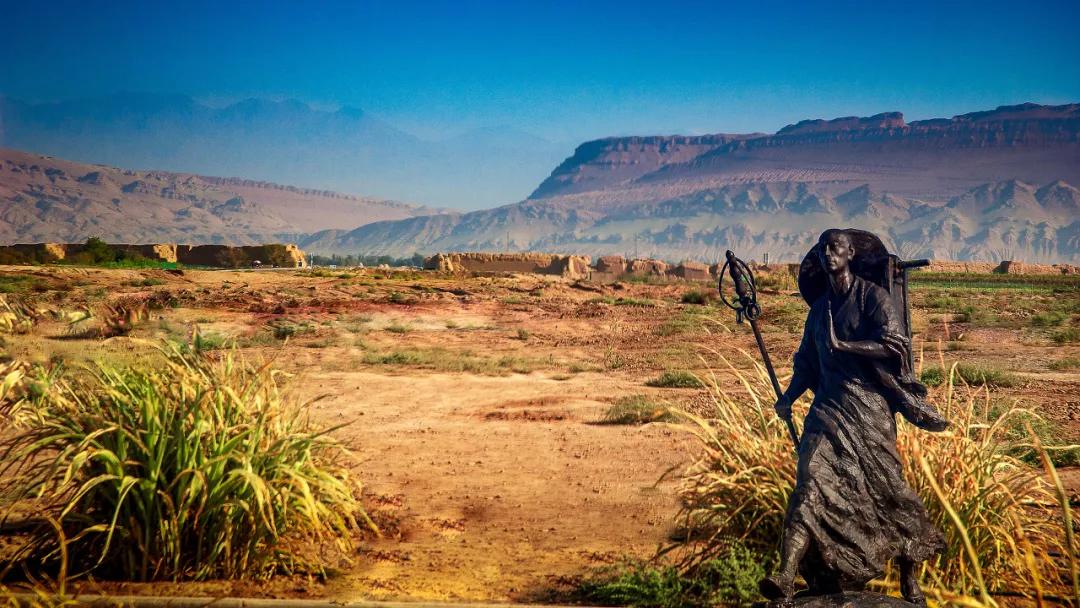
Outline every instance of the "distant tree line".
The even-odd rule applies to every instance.
[[[395,257],[387,255],[344,255],[334,254],[329,256],[317,255],[309,255],[309,263],[314,266],[341,266],[345,267],[386,265],[391,266],[422,266],[425,256],[420,253],[416,253],[409,257]]]

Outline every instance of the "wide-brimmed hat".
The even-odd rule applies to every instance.
[[[886,288],[888,279],[886,269],[889,254],[881,240],[875,234],[862,230],[850,229],[841,229],[849,238],[854,251],[854,256],[850,263],[850,268],[853,274]],[[811,305],[819,298],[825,294],[828,287],[827,274],[820,261],[820,253],[824,247],[819,236],[819,242],[813,246],[803,259],[800,266],[798,282],[800,292],[805,301]]]

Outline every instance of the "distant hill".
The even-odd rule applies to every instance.
[[[1076,262],[1080,253],[1080,221],[1075,184],[1080,184],[1080,104],[1053,106],[1024,104],[946,118],[907,123],[900,113],[799,122],[772,134],[719,134],[699,136],[643,136],[610,138],[583,143],[525,201],[491,210],[372,223],[348,232],[317,233],[309,241],[309,248],[395,255],[446,250],[527,250],[590,254],[623,253],[713,261],[729,246],[748,256],[794,261],[802,255],[823,228],[850,225],[879,232],[903,255],[992,261],[1012,258],[1043,262]]]
[[[135,243],[174,242],[189,244],[221,244],[244,245],[283,241],[295,242],[329,226],[355,226],[373,221],[398,219],[437,212],[437,210],[403,203],[256,181],[157,171],[137,171],[85,164],[12,150],[0,149],[0,245],[21,242],[81,242],[93,235],[110,242]]]
[[[610,138],[582,144],[525,201],[473,212],[454,212],[259,182],[156,171],[131,171],[82,164],[13,151],[0,151],[0,237],[2,241],[80,240],[92,235],[119,242],[158,241],[235,244],[288,240],[310,252],[400,256],[441,251],[541,251],[592,255],[623,254],[713,262],[729,247],[748,258],[797,261],[825,227],[848,226],[876,231],[902,256],[985,261],[1080,262],[1080,124],[1080,104],[1049,106],[1027,104],[908,124],[899,113],[800,122],[772,134],[731,134]],[[479,146],[489,150],[505,135],[495,131]],[[474,177],[498,165],[474,169]]]
[[[0,96],[0,146],[52,155],[84,162],[212,175],[238,175],[254,179],[420,202],[429,205],[474,209],[522,199],[565,153],[566,147],[511,128],[484,128],[435,141],[417,138],[357,108],[345,107],[335,111],[322,111],[295,100],[276,101],[249,99],[216,109],[185,96],[123,93],[110,96],[51,103],[30,103]]]
[[[952,117],[907,123],[898,111],[863,118],[848,117],[831,120],[805,120],[772,134],[610,138],[584,143],[529,196],[534,199],[581,193],[629,190],[648,185],[653,199],[695,188],[714,187],[732,183],[796,181],[819,184],[821,188],[835,193],[865,183],[877,190],[925,200],[944,200],[979,184],[1010,179],[1044,183],[1058,179],[1080,184],[1080,104],[1053,106],[1024,104]]]
[[[371,223],[349,232],[319,232],[302,243],[309,251],[343,251],[404,256],[417,251],[545,251],[593,255],[628,254],[675,260],[687,259],[714,262],[730,247],[746,258],[761,259],[766,252],[775,261],[798,261],[826,227],[858,227],[879,233],[891,249],[906,257],[995,261],[1010,259],[1052,263],[1080,261],[1080,190],[1062,181],[1039,185],[1013,180],[979,185],[943,202],[927,202],[884,193],[863,184],[835,196],[804,182],[736,184],[704,189],[657,201],[641,200],[593,210],[568,197],[531,200],[495,209],[468,213],[427,216]]]

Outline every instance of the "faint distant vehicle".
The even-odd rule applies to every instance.
[[[261,261],[256,259],[251,262],[251,267],[254,268],[260,268],[264,265]]]

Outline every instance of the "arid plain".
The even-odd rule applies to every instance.
[[[59,318],[43,318],[27,333],[4,336],[6,354],[15,359],[75,366],[102,360],[113,365],[149,362],[163,340],[192,344],[211,352],[235,347],[250,361],[267,361],[290,375],[286,385],[294,398],[310,402],[311,416],[324,427],[346,424],[333,433],[356,453],[355,475],[363,484],[363,503],[383,534],[360,534],[355,555],[322,555],[337,565],[325,581],[297,576],[276,578],[267,584],[247,582],[173,584],[79,583],[112,592],[182,595],[222,592],[232,595],[435,600],[538,601],[563,598],[578,576],[626,557],[648,557],[672,535],[678,473],[694,457],[696,446],[686,432],[658,420],[666,407],[707,414],[711,395],[704,387],[672,387],[689,372],[735,394],[742,390],[727,364],[748,371],[758,359],[751,332],[713,297],[713,283],[635,280],[603,285],[529,274],[451,275],[409,270],[184,271],[2,267],[0,285],[8,295],[66,310],[97,310],[106,302],[149,302],[147,313],[127,335],[109,338],[85,337]],[[916,362],[925,369],[960,362],[991,385],[994,400],[1021,400],[1043,416],[1047,442],[1063,445],[1080,441],[1080,277],[925,275],[913,283]],[[764,337],[782,376],[787,374],[807,310],[789,277],[761,277]],[[1080,491],[1080,469],[1066,466],[1061,470],[1071,493]]]

